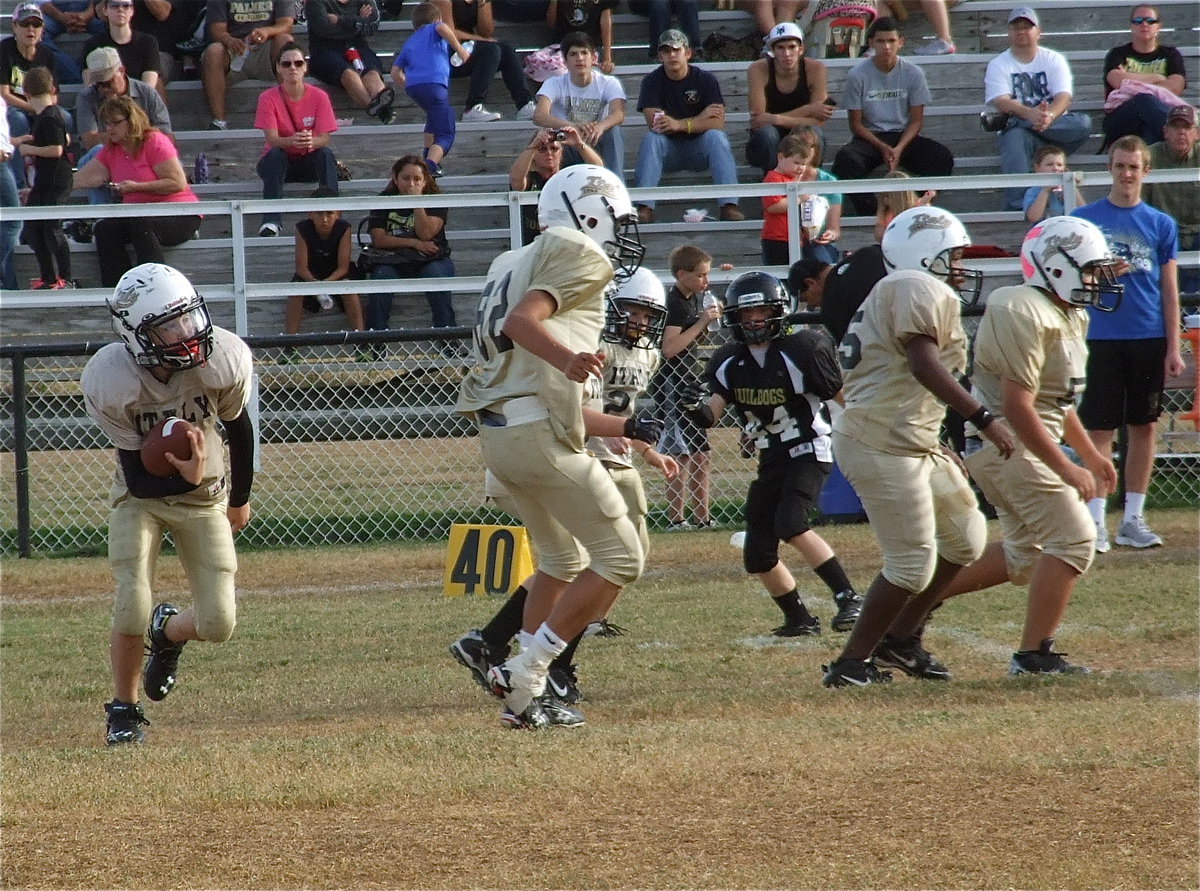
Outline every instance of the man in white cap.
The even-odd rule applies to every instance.
[[[1067,61],[1060,53],[1039,46],[1041,30],[1037,12],[1031,6],[1018,6],[1013,9],[1008,18],[1009,49],[993,58],[988,64],[985,75],[985,102],[1009,117],[999,136],[1000,172],[1008,174],[1023,174],[1031,171],[1033,154],[1041,145],[1049,143],[1060,147],[1068,154],[1076,151],[1085,143],[1091,131],[1091,118],[1086,114],[1068,111],[1073,99],[1073,76]],[[1005,189],[1006,210],[1021,210],[1024,192],[1023,186]]]

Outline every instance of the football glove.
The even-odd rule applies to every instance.
[[[624,425],[624,436],[629,439],[639,440],[653,445],[659,439],[665,424],[659,419],[643,416],[627,418]]]
[[[708,404],[708,395],[699,384],[691,383],[683,386],[680,391],[680,406],[691,420],[698,426],[702,428],[710,428],[715,426],[716,420],[711,409]]]

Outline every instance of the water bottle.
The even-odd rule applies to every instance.
[[[350,63],[355,72],[361,74],[364,70],[364,64],[358,50],[354,47],[349,47],[344,54],[346,61]]]
[[[199,152],[195,159],[194,168],[193,183],[199,185],[208,184],[210,181],[210,175],[209,166],[205,152]]]
[[[331,295],[327,294],[319,294],[317,297],[319,305],[321,309],[328,310],[332,309],[334,305],[334,302]]]
[[[703,295],[702,302],[703,308],[707,309],[718,305],[719,301],[711,291],[705,291]],[[707,331],[712,332],[720,331],[721,326],[721,320],[719,316],[709,321]]]
[[[453,67],[460,67],[463,63],[462,59],[455,52],[451,52],[450,59],[450,65]],[[461,43],[465,52],[469,55],[473,53],[475,42],[470,40]]]

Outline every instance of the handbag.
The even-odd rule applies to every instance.
[[[527,55],[524,64],[524,72],[527,77],[535,82],[542,83],[552,77],[566,73],[566,66],[558,44],[554,44],[534,51]]]
[[[369,278],[371,273],[377,266],[388,265],[396,267],[399,277],[415,277],[430,262],[450,257],[451,251],[449,244],[444,244],[437,254],[429,255],[410,247],[394,249],[384,249],[373,246],[370,242],[368,224],[371,218],[367,216],[359,222],[356,233],[356,240],[360,251],[354,265],[363,278]]]

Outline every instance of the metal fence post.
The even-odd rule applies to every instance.
[[[231,236],[233,257],[233,280],[232,285],[235,301],[235,332],[244,338],[249,332],[247,296],[247,273],[244,216],[241,201],[230,201]]]
[[[12,357],[13,387],[13,420],[18,551],[19,557],[31,558],[31,530],[29,484],[29,464],[27,434],[27,411],[25,373],[25,355],[19,352]]]

